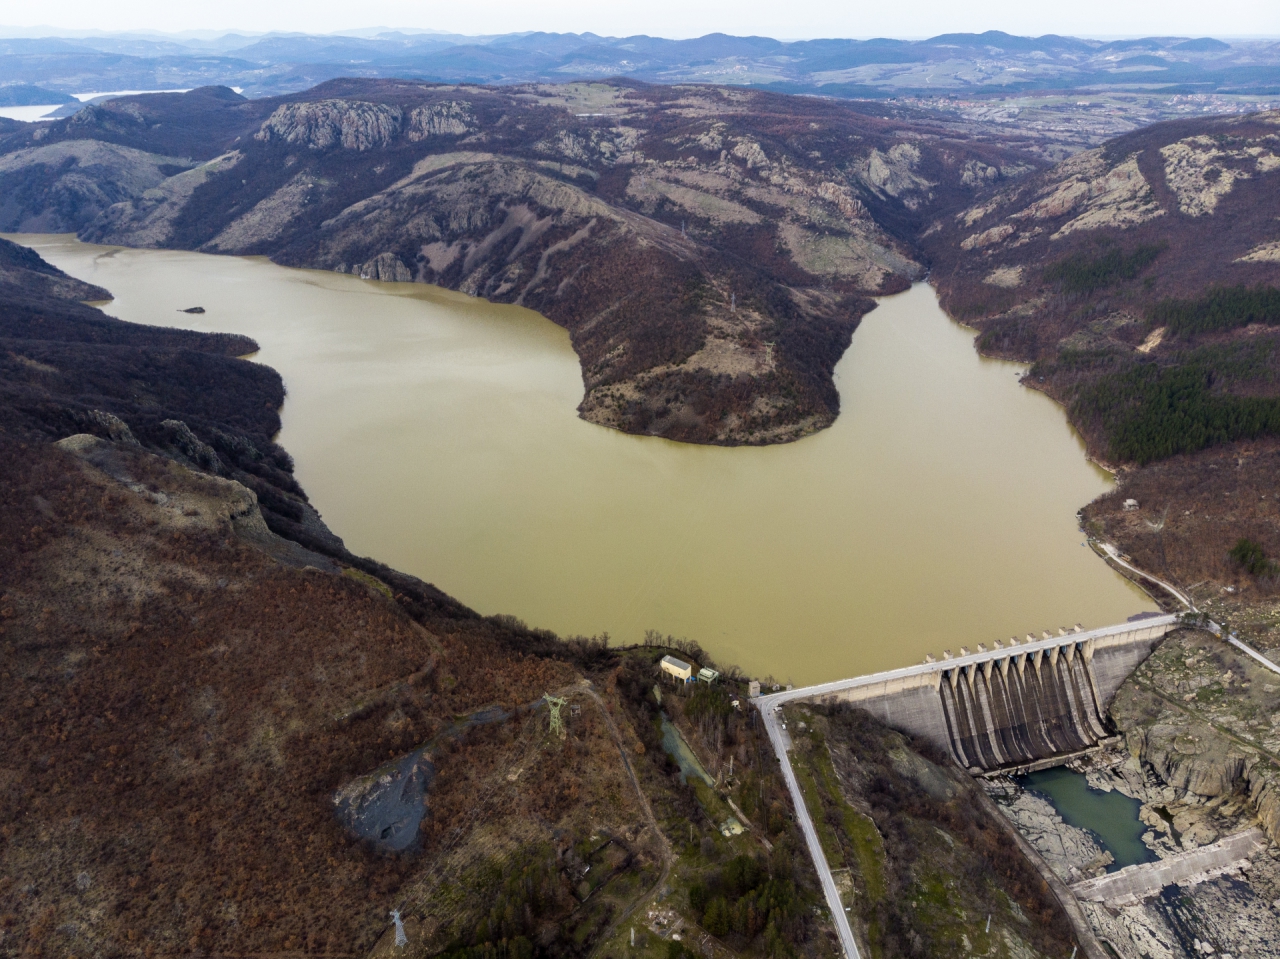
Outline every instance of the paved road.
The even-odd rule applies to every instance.
[[[781,767],[812,859],[820,881],[847,959],[861,958],[831,872],[788,756],[789,737],[776,710],[787,702],[833,694],[845,690],[976,664],[1010,655],[1047,651],[1054,647],[1153,626],[1169,625],[1177,621],[1177,615],[1167,614],[1136,622],[1132,622],[1020,644],[1015,647],[970,654],[935,663],[930,663],[764,695],[752,701],[761,714]]]
[[[1113,545],[1100,542],[1099,544],[1109,558],[1119,565],[1162,587],[1191,610],[1197,611],[1189,595],[1179,590],[1167,582],[1134,566],[1120,558],[1118,551]],[[1235,633],[1224,635],[1221,626],[1210,620],[1206,625],[1210,631],[1255,660],[1261,665],[1271,671],[1280,674],[1280,666],[1240,640]]]
[[[807,845],[821,884],[847,959],[860,959],[860,954],[828,863],[787,754],[790,741],[786,730],[782,728],[778,713],[779,703],[757,701],[769,736],[779,760]]]
[[[787,702],[827,695],[849,689],[947,669],[952,669],[1014,654],[1023,654],[1139,628],[1172,624],[1179,618],[1174,614],[1165,615],[1018,645],[1014,647],[957,657],[940,663],[925,664],[765,695],[754,700],[754,705],[759,709],[780,764],[804,835],[847,959],[860,959],[860,955],[833,877],[789,759],[790,739],[776,711]],[[1166,590],[1189,609],[1196,610],[1189,596],[1167,582],[1133,566],[1121,558],[1117,549],[1109,543],[1099,543],[1112,561]],[[1273,670],[1280,672],[1279,667],[1231,636],[1227,640]]]
[[[1122,559],[1117,548],[1109,543],[1098,541],[1099,545],[1110,559],[1118,565],[1155,584],[1167,591],[1190,610],[1195,611],[1196,607],[1188,595],[1178,589],[1171,584],[1137,567]]]

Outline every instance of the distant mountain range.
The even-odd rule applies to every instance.
[[[686,41],[640,36],[620,38],[583,34],[525,33],[483,37],[389,31],[367,36],[290,34],[251,36],[231,33],[214,38],[124,34],[73,38],[56,37],[0,39],[0,86],[32,83],[62,93],[120,89],[182,89],[217,83],[241,88],[251,97],[295,92],[336,77],[397,78],[494,84],[627,77],[660,83],[712,82],[845,97],[1003,93],[1071,89],[1280,95],[1280,42],[1267,40],[1225,42],[1210,38],[1158,37],[1107,42],[1062,36],[1020,37],[993,30],[980,34],[945,34],[921,41],[828,39],[786,42],[764,37],[735,37],[717,33]]]

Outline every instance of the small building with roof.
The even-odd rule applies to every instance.
[[[693,667],[689,664],[670,655],[664,655],[660,662],[662,672],[671,676],[675,679],[687,683],[693,681]]]

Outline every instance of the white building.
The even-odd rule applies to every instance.
[[[691,665],[670,655],[665,655],[660,662],[662,671],[683,682],[693,682],[693,669]]]

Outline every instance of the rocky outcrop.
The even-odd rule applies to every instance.
[[[1102,150],[1094,150],[1065,161],[1057,170],[1058,176],[1042,189],[1035,201],[1022,210],[1011,215],[1012,219],[1029,221],[1052,220],[1071,214],[1072,218],[1058,228],[1051,238],[1059,239],[1079,230],[1094,230],[1104,227],[1132,227],[1165,213],[1155,200],[1150,187],[1132,155],[1117,163],[1109,163]]]
[[[1002,223],[980,233],[972,235],[964,239],[960,244],[962,249],[967,251],[981,249],[1006,240],[1016,232],[1014,225],[1007,223]]]
[[[96,409],[88,412],[82,419],[82,424],[104,434],[112,441],[135,446],[140,445],[129,427],[123,420],[111,413]]]
[[[1198,873],[1137,900],[1122,896],[1119,901],[1080,901],[1090,926],[1120,959],[1196,959],[1209,954],[1275,956],[1272,944],[1280,940],[1280,919],[1271,907],[1280,874],[1280,847],[1253,851],[1250,860],[1232,861],[1228,875]],[[1091,790],[1116,791],[1142,802],[1139,817],[1149,828],[1141,838],[1159,860],[1184,857],[1224,836],[1236,836],[1250,829],[1254,822],[1243,796],[1225,797],[1207,801],[1163,781],[1149,765],[1112,747],[1071,766],[1086,776]],[[1066,823],[1046,798],[1004,778],[986,783],[986,790],[1058,876],[1072,883],[1101,875],[1112,858],[1093,833]]]
[[[1130,731],[1126,738],[1127,744],[1143,761],[1151,764],[1165,781],[1176,788],[1203,796],[1217,796],[1237,791],[1246,780],[1255,757],[1206,726],[1185,721],[1187,717],[1173,716],[1174,723],[1160,723]]]
[[[922,156],[919,147],[911,143],[898,143],[883,152],[878,149],[872,149],[864,162],[858,165],[859,174],[863,182],[879,195],[902,199],[909,209],[916,210],[931,198],[930,188],[936,185],[918,174],[916,170],[920,164]]]
[[[361,278],[389,282],[413,282],[414,276],[395,253],[384,252],[362,264],[350,266],[341,263],[334,269],[338,272],[348,272]]]
[[[1280,263],[1280,241],[1272,241],[1260,244],[1235,261],[1239,263]]]
[[[281,142],[303,146],[317,150],[327,150],[336,147],[351,150],[364,151],[386,146],[402,131],[403,113],[399,107],[382,104],[333,99],[310,102],[292,103],[281,106],[263,123],[254,139],[264,142]]]
[[[282,264],[336,270],[375,280],[426,282],[534,309],[569,329],[584,370],[583,418],[614,428],[691,442],[766,444],[795,440],[831,424],[840,404],[831,374],[871,296],[901,290],[925,272],[913,245],[914,213],[931,204],[956,208],[994,180],[990,170],[1017,169],[1026,156],[993,143],[971,147],[905,121],[894,125],[833,104],[750,92],[599,85],[590,94],[611,104],[609,116],[579,111],[578,88],[451,88],[407,81],[338,80],[280,102],[216,98],[188,125],[183,106],[197,94],[128,103],[76,125],[49,124],[47,150],[109,153],[116,148],[69,137],[111,136],[133,143],[182,142],[206,163],[138,166],[145,175],[94,201],[86,215],[57,228],[82,230],[86,240],[271,257]],[[47,164],[28,150],[0,157],[20,178]],[[37,229],[62,211],[34,204],[22,228]]]
[[[410,114],[407,135],[410,140],[416,142],[435,136],[458,136],[473,132],[478,126],[469,102],[452,100],[415,108]]]
[[[1000,177],[1000,170],[996,167],[973,159],[964,164],[961,182],[967,186],[976,186],[995,183]]]
[[[1175,715],[1173,721],[1136,729],[1126,734],[1126,744],[1133,753],[1152,766],[1163,779],[1176,789],[1204,797],[1219,797],[1243,794],[1248,797],[1260,821],[1273,841],[1280,839],[1280,764],[1260,750],[1236,741],[1213,726],[1185,720],[1180,723]]]
[[[935,254],[935,271],[945,296],[948,288],[980,282],[979,271],[990,272],[992,258],[1002,266],[1050,267],[1073,255],[1082,260],[1098,255],[1091,244],[1143,245],[1168,251],[1143,276],[1151,301],[1192,285],[1267,282],[1266,265],[1276,263],[1265,244],[1275,241],[1276,191],[1269,183],[1280,168],[1280,145],[1269,113],[1248,116],[1207,118],[1194,122],[1200,129],[1188,137],[1188,123],[1156,125],[1076,155],[979,200],[947,221],[937,221],[926,234]],[[980,161],[970,159],[965,166],[962,181],[1000,183]],[[1028,289],[1015,300],[1027,303],[1058,277],[1053,272],[1040,289]],[[970,293],[982,306],[964,312],[983,317],[983,293]],[[1008,298],[986,301],[1007,311]],[[959,274],[942,266],[949,261],[960,267]],[[1103,287],[1115,287],[1113,279],[1102,282]],[[1211,214],[1230,209],[1226,217]],[[1023,351],[1019,358],[1037,359]]]
[[[1276,129],[1267,113],[1231,117],[1206,117],[1146,127],[981,198],[954,216],[936,219],[921,235],[944,309],[979,330],[978,349],[987,355],[1035,365],[1026,381],[1064,405],[1094,458],[1121,468],[1162,469],[1176,455],[1235,458],[1226,445],[1236,440],[1274,442],[1273,426],[1242,426],[1245,407],[1270,408],[1280,395],[1270,329],[1259,323],[1248,334],[1262,334],[1254,348],[1266,361],[1245,365],[1227,359],[1246,344],[1222,342],[1223,353],[1199,352],[1223,331],[1165,322],[1161,313],[1174,308],[1204,314],[1200,302],[1216,288],[1280,287],[1275,226],[1280,210]],[[1131,548],[1150,542],[1143,565],[1183,584],[1225,579],[1224,558],[1239,536],[1272,536],[1275,523],[1239,514],[1208,534],[1227,546],[1202,538],[1208,516],[1223,512],[1199,509],[1200,502],[1220,503],[1223,493],[1239,501],[1225,476],[1211,493],[1202,474],[1194,497],[1183,496],[1165,521],[1149,515],[1128,525],[1110,521],[1107,538]],[[1214,398],[1161,406],[1154,394],[1179,378]],[[1233,305],[1239,325],[1262,318]],[[1185,474],[1217,464],[1197,467],[1188,461],[1177,468]],[[1214,415],[1231,427],[1203,425]],[[1155,499],[1171,505],[1163,490]]]
[[[985,782],[984,786],[1000,808],[1060,878],[1069,883],[1105,873],[1107,867],[1115,858],[1100,845],[1096,836],[1089,831],[1067,824],[1048,800],[1039,794],[1019,788],[1006,778]]]
[[[1272,673],[1208,633],[1184,631],[1174,634],[1119,691],[1111,709],[1112,718],[1123,733],[1129,753],[1151,766],[1173,789],[1201,797],[1246,796],[1271,840],[1280,840],[1280,677]]]
[[[1259,173],[1267,173],[1280,169],[1280,158],[1276,154],[1277,140],[1270,137],[1231,143],[1236,148],[1224,147],[1221,139],[1203,135],[1183,139],[1161,148],[1166,183],[1177,196],[1180,212],[1195,217],[1213,214],[1221,199],[1231,192],[1235,183]]]
[[[183,421],[171,419],[162,421],[161,426],[166,432],[166,438],[170,447],[179,457],[202,471],[213,473],[221,472],[222,466],[216,451],[209,445],[198,438]]]

